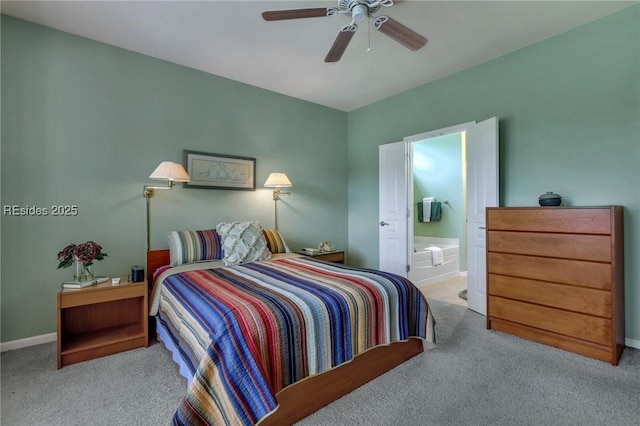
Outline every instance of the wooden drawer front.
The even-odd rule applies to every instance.
[[[611,234],[611,208],[580,209],[548,208],[487,208],[487,229],[494,230],[512,230],[538,232],[582,233],[595,234]]]
[[[584,261],[536,257],[532,256],[488,252],[487,257],[489,273],[545,281],[577,285],[606,290],[611,290],[611,265],[606,263],[599,263]]]
[[[99,289],[95,291],[85,291],[81,290],[66,292],[60,294],[60,308],[66,308],[98,303],[144,296],[146,289],[146,285],[126,285],[118,288]]]
[[[593,316],[510,300],[494,296],[489,296],[490,317],[494,317],[569,336],[599,344],[606,345],[611,345],[611,320]]]
[[[611,262],[611,237],[602,235],[566,234],[497,231],[488,231],[487,250],[492,251],[543,256],[606,262]]]
[[[587,314],[611,318],[611,293],[607,291],[531,280],[490,274],[488,289],[490,295],[519,300],[546,306],[559,308]]]
[[[329,262],[337,262],[341,263],[344,262],[344,252],[337,252],[333,253],[329,253],[313,256],[317,259]]]
[[[491,320],[491,328],[500,331],[516,336],[569,351],[612,363],[613,365],[617,365],[617,360],[612,353],[611,346],[607,345],[596,345],[592,343],[572,338],[542,330],[498,319]]]

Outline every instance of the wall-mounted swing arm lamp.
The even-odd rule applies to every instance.
[[[160,164],[149,176],[152,179],[167,181],[167,186],[155,186],[143,185],[143,195],[146,200],[146,237],[147,251],[150,250],[150,198],[153,197],[155,190],[163,190],[172,189],[175,182],[189,182],[191,179],[181,164],[165,161]]]
[[[278,230],[277,203],[280,199],[280,195],[289,195],[292,193],[288,192],[281,191],[281,188],[286,187],[293,187],[291,182],[285,173],[279,172],[275,172],[270,174],[264,184],[264,187],[269,188],[275,188],[273,192],[275,229]]]
[[[284,192],[279,188],[286,187],[291,187],[292,183],[291,182],[285,173],[279,172],[271,173],[265,182],[264,187],[269,188],[276,188],[273,192],[273,200],[276,201],[280,199],[280,195],[290,195],[290,192]]]

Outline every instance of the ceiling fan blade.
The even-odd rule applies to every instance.
[[[428,40],[419,34],[400,23],[387,16],[381,15],[383,16],[377,16],[372,23],[373,27],[409,49],[415,51],[421,48],[426,44]]]
[[[335,8],[304,8],[302,9],[276,10],[262,12],[262,17],[267,21],[273,21],[304,18],[320,17],[331,16],[335,14],[334,12]]]
[[[324,61],[327,62],[335,62],[339,61],[358,28],[357,25],[352,23],[353,24],[348,24],[343,27],[336,38]]]

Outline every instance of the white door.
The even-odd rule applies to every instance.
[[[467,268],[468,308],[486,316],[486,225],[485,208],[498,206],[499,183],[498,156],[498,119],[494,117],[480,123],[471,122],[405,138],[404,142],[379,146],[380,157],[379,170],[380,269],[407,276],[407,268],[410,263],[409,232],[413,210],[409,203],[409,179],[411,167],[408,156],[409,144],[417,141],[452,133],[465,132],[466,147],[467,205]]]
[[[495,117],[471,126],[467,130],[466,138],[467,172],[467,242],[468,246],[467,259],[468,274],[467,279],[467,307],[481,314],[486,315],[486,208],[498,206],[499,182],[498,169],[499,165],[498,158],[499,154],[498,145],[498,119]]]
[[[409,159],[408,161],[407,145],[404,141],[390,144],[380,145],[379,151],[379,269],[407,277],[408,260],[408,191],[407,178]]]

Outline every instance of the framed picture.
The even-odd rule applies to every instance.
[[[184,162],[185,168],[191,179],[189,183],[184,183],[184,187],[191,188],[223,189],[236,190],[251,190],[255,191],[255,169],[256,159],[252,158],[192,151],[184,150]]]

